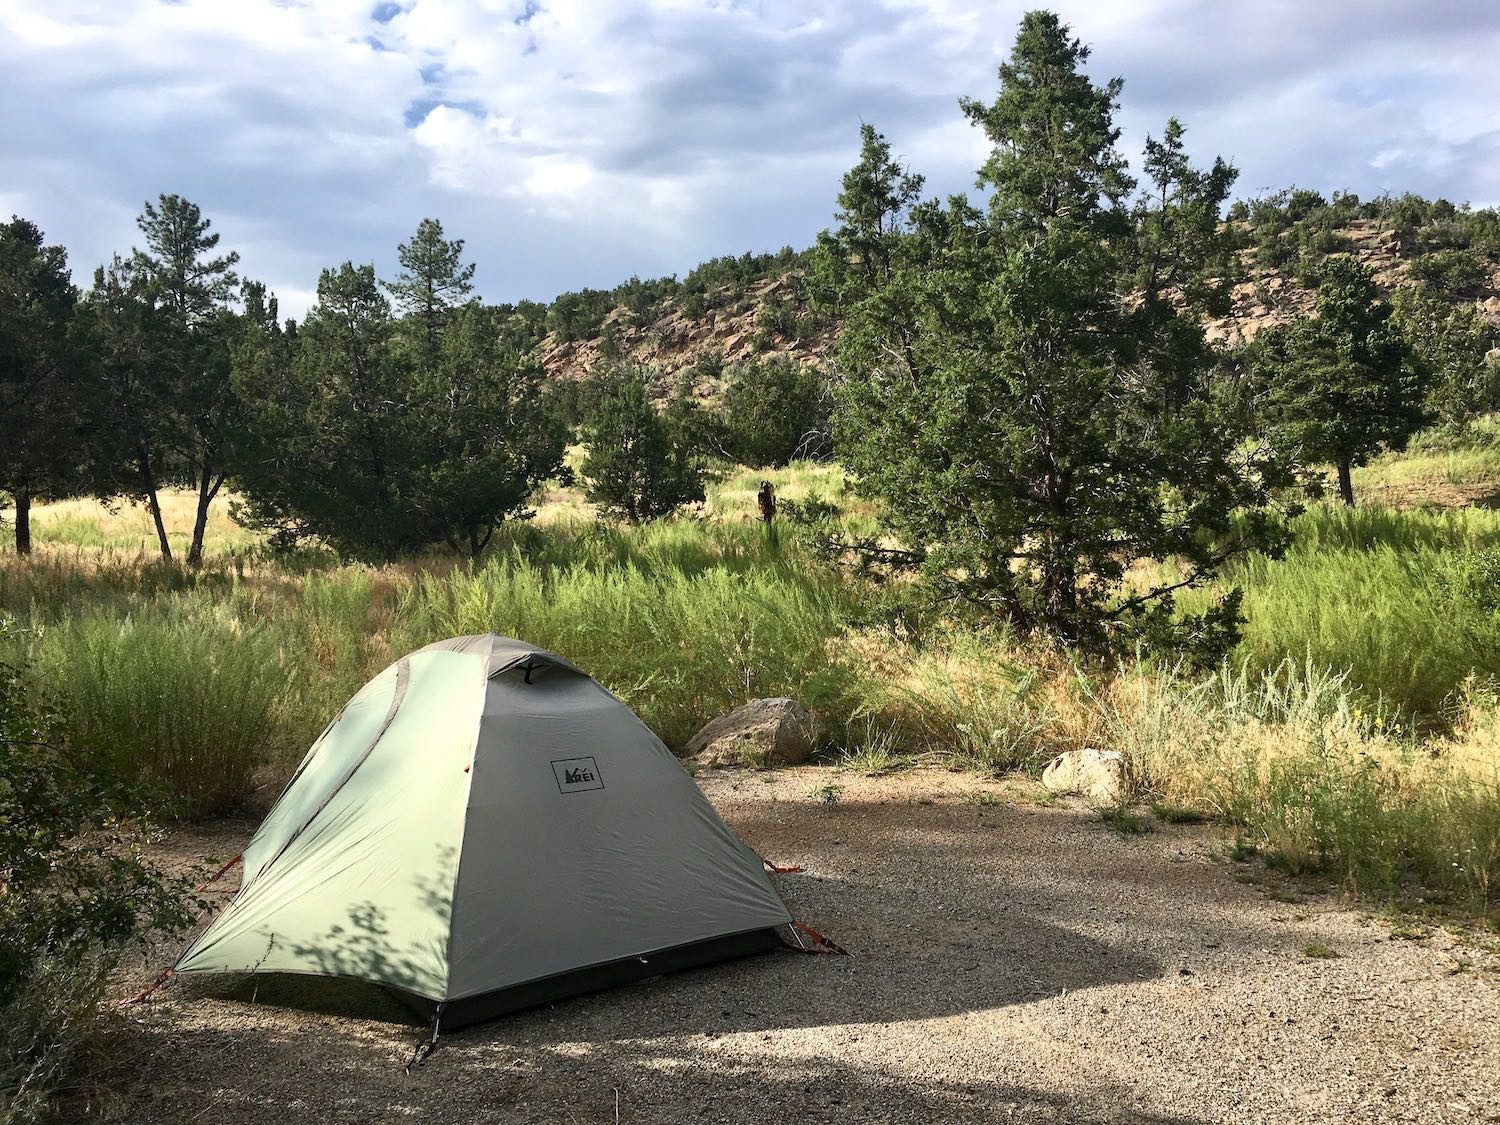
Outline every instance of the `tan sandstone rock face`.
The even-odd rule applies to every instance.
[[[751,701],[730,713],[710,721],[683,748],[683,755],[695,757],[702,765],[709,767],[799,764],[806,760],[822,739],[821,725],[802,705],[789,698],[779,697]]]
[[[1118,804],[1126,793],[1122,755],[1117,751],[1102,751],[1091,748],[1066,752],[1051,761],[1044,770],[1041,781],[1044,787],[1054,793],[1079,793],[1096,805]]]

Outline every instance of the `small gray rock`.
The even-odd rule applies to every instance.
[[[726,715],[713,719],[688,741],[683,750],[684,755],[694,757],[705,767],[744,766],[762,767],[770,765],[797,764],[805,761],[823,738],[822,727],[804,706],[789,698],[779,697],[751,701]]]

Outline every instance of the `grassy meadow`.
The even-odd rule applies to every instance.
[[[704,721],[756,696],[796,696],[828,721],[831,759],[849,769],[883,771],[921,762],[985,771],[1035,770],[1058,751],[1090,745],[1123,751],[1136,798],[1180,816],[1214,816],[1284,871],[1335,875],[1352,890],[1384,897],[1414,884],[1428,897],[1487,914],[1500,898],[1500,511],[1442,505],[1457,487],[1472,500],[1500,490],[1500,457],[1488,446],[1384,457],[1356,478],[1369,503],[1353,511],[1318,505],[1298,519],[1298,543],[1283,561],[1250,557],[1224,577],[1246,589],[1244,639],[1229,663],[1212,674],[1139,661],[1120,668],[1085,667],[1006,637],[883,613],[881,592],[811,561],[788,525],[774,541],[754,519],[756,486],[770,476],[783,500],[816,494],[839,504],[852,526],[872,528],[874,513],[851,493],[838,467],[800,463],[782,471],[729,471],[695,512],[638,528],[598,524],[572,489],[551,488],[536,520],[503,529],[478,563],[438,554],[386,567],[343,565],[317,550],[279,559],[214,505],[207,563],[195,573],[157,559],[146,512],[76,501],[42,507],[33,518],[38,547],[28,560],[0,552],[0,613],[14,618],[38,684],[58,702],[76,742],[158,788],[175,816],[219,815],[281,785],[307,745],[363,681],[404,652],[447,635],[492,631],[523,637],[574,660],[623,698],[670,744],[682,744]],[[189,498],[169,496],[165,515],[179,539],[191,522]]]

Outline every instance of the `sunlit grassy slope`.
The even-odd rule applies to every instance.
[[[637,528],[598,524],[577,489],[547,489],[538,519],[506,527],[478,564],[439,552],[390,567],[342,565],[318,551],[278,560],[215,506],[206,565],[196,573],[158,561],[145,511],[75,502],[41,507],[32,559],[0,553],[0,611],[19,619],[39,690],[56,698],[79,745],[110,757],[194,814],[233,809],[255,785],[276,788],[310,740],[366,678],[402,653],[439,637],[490,630],[526,638],[571,658],[627,700],[670,744],[681,744],[702,722],[756,696],[795,695],[821,714],[832,732],[828,752],[854,769],[882,769],[924,759],[991,771],[1034,769],[1057,751],[1089,745],[1121,749],[1138,794],[1217,816],[1288,869],[1332,871],[1360,889],[1387,891],[1412,878],[1483,911],[1500,885],[1500,607],[1490,575],[1500,538],[1500,513],[1484,509],[1315,508],[1299,519],[1299,543],[1284,561],[1250,558],[1224,576],[1245,588],[1248,622],[1240,649],[1219,675],[1192,675],[1148,663],[1119,669],[1079,666],[1040,646],[938,620],[884,624],[879,591],[814,562],[789,526],[773,540],[755,520],[755,489],[768,477],[784,501],[819,493],[865,531],[875,515],[835,466],[801,464],[779,471],[730,470],[710,488],[706,502],[677,518]],[[1381,480],[1442,499],[1451,476],[1482,482],[1488,454],[1417,452],[1366,469],[1367,494]],[[177,543],[191,525],[191,497],[170,495],[165,508]]]

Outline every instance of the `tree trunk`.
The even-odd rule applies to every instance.
[[[17,555],[23,556],[31,554],[32,544],[30,521],[31,496],[27,487],[19,487],[13,493],[15,508],[15,547]]]
[[[157,487],[149,456],[145,448],[141,446],[138,450],[138,465],[142,487],[145,494],[158,538],[161,556],[170,562],[172,558],[171,548],[164,525],[157,491]]]
[[[1352,467],[1350,462],[1346,459],[1339,461],[1337,466],[1339,494],[1345,506],[1353,507],[1355,503],[1352,482]]]
[[[476,560],[491,540],[496,529],[494,524],[485,526],[477,525],[470,525],[467,532],[470,546],[470,558]]]
[[[191,544],[187,558],[188,566],[196,568],[202,564],[204,543],[206,528],[210,506],[223,482],[223,477],[213,480],[211,471],[206,465],[198,482],[198,498]]]

